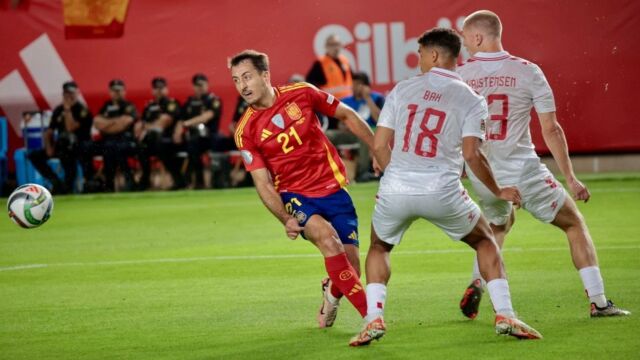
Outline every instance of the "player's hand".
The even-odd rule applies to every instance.
[[[372,167],[374,171],[374,175],[378,178],[381,174],[383,170],[382,168],[375,157],[376,156],[372,157]]]
[[[581,182],[575,178],[571,178],[567,180],[567,183],[573,196],[574,200],[580,201],[583,200],[586,204],[590,198],[590,193],[587,187]]]
[[[499,193],[497,197],[503,200],[509,201],[512,202],[518,209],[521,205],[521,195],[519,191],[516,187],[503,187],[505,188],[501,188]]]
[[[298,236],[304,229],[303,227],[300,227],[298,222],[295,218],[291,217],[285,223],[285,228],[287,235],[291,240],[295,240]]]

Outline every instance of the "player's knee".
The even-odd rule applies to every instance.
[[[583,216],[579,210],[573,204],[573,207],[570,203],[566,203],[556,217],[553,223],[565,231],[581,229],[585,229],[585,220]]]
[[[329,229],[324,229],[318,233],[318,237],[316,242],[320,248],[331,252],[340,253],[345,251],[343,244],[342,244],[336,231],[331,228]]]

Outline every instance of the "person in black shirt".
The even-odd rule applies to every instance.
[[[204,187],[203,165],[201,157],[205,151],[214,149],[214,142],[220,138],[218,133],[222,107],[220,98],[209,91],[208,79],[204,74],[198,73],[192,79],[194,94],[187,99],[183,106],[182,115],[183,119],[177,123],[174,135],[174,142],[181,145],[186,139],[186,145],[189,158],[187,170],[187,179],[191,179],[192,175],[195,175],[195,184],[194,188],[200,189]]]
[[[94,125],[100,132],[102,136],[102,150],[104,161],[105,191],[114,191],[114,180],[117,166],[125,178],[125,190],[131,190],[133,186],[133,178],[132,171],[128,164],[128,157],[136,155],[136,143],[133,134],[133,124],[137,117],[137,111],[134,105],[125,99],[125,85],[123,81],[119,79],[114,79],[109,84],[109,90],[111,99],[105,102],[98,114],[94,119]]]
[[[92,114],[86,106],[78,101],[78,87],[75,82],[71,81],[63,83],[63,103],[55,108],[52,114],[49,126],[44,135],[45,148],[31,152],[28,156],[34,167],[47,179],[53,184],[52,192],[59,194],[67,193],[73,190],[73,186],[77,173],[77,162],[81,161],[85,183],[93,178],[92,147],[90,134],[92,125]],[[55,172],[48,166],[47,160],[54,157],[59,158],[64,171],[64,180],[59,179]]]
[[[180,105],[177,100],[168,97],[167,81],[161,77],[155,77],[152,81],[152,93],[155,98],[147,103],[142,115],[142,120],[134,125],[134,133],[140,144],[139,159],[142,169],[142,176],[138,186],[141,191],[150,187],[150,159],[152,155],[158,156],[171,175],[173,180],[172,189],[184,188],[186,184],[180,173],[180,164],[176,158],[177,148],[173,143],[173,135],[176,121],[180,118]]]

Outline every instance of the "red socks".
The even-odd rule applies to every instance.
[[[328,274],[334,286],[351,302],[361,315],[363,317],[367,314],[367,307],[366,296],[362,285],[356,271],[349,262],[345,252],[334,256],[325,258],[325,266]]]

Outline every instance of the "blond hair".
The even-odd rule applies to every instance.
[[[501,38],[502,29],[502,25],[500,19],[497,14],[491,11],[487,10],[480,10],[471,14],[465,18],[463,28],[469,26],[473,26],[484,31],[486,35],[491,36],[495,38]]]

